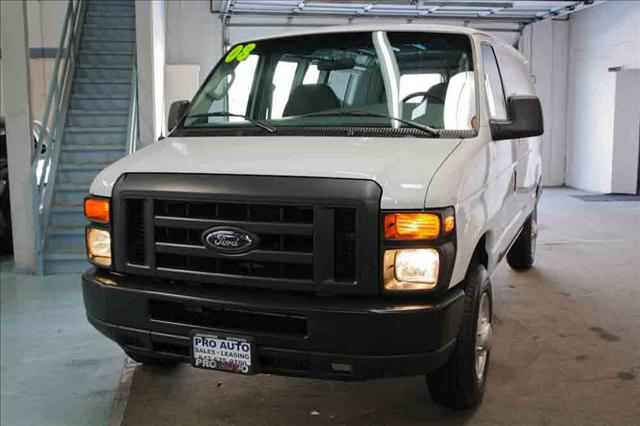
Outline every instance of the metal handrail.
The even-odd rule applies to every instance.
[[[137,123],[138,119],[138,110],[137,87],[137,69],[134,62],[131,79],[131,86],[130,101],[127,125],[126,138],[127,136],[126,154],[129,155],[136,151],[137,147],[138,133],[138,127]]]
[[[41,274],[44,268],[44,240],[52,197],[59,154],[66,116],[76,60],[86,7],[86,0],[68,0],[68,4],[63,25],[57,54],[50,81],[48,95],[43,114],[42,123],[32,165],[34,206],[35,204],[36,273]]]

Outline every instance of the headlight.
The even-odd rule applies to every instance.
[[[111,266],[111,240],[109,231],[89,226],[86,233],[87,253],[90,261],[99,266],[107,267]]]
[[[385,251],[384,260],[384,285],[386,290],[400,291],[405,290],[426,290],[434,288],[437,283],[439,268],[439,254],[437,250],[430,248],[423,249],[413,249],[391,250]]]

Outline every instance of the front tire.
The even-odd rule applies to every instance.
[[[464,283],[465,294],[463,316],[455,347],[451,356],[445,364],[434,372],[427,374],[427,383],[433,400],[439,404],[454,408],[471,408],[477,406],[481,401],[484,394],[490,357],[492,334],[491,316],[492,312],[492,298],[491,287],[488,275],[484,266],[475,263],[471,265]]]
[[[510,249],[507,254],[507,262],[511,268],[522,271],[529,270],[533,266],[535,259],[536,242],[538,233],[537,214],[537,207],[536,207],[525,223],[520,234]]]

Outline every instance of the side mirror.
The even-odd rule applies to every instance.
[[[186,111],[190,104],[190,102],[185,100],[180,101],[172,102],[170,109],[168,119],[168,131],[170,132],[176,127]]]
[[[542,110],[540,102],[538,98],[533,96],[510,96],[508,100],[507,110],[510,120],[490,120],[490,127],[493,140],[497,140],[514,139],[532,137],[542,135],[544,131]]]

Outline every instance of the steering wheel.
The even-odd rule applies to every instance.
[[[424,98],[432,99],[438,103],[444,103],[443,99],[433,94],[426,91],[422,91],[424,92],[415,92],[408,95],[403,98],[402,101],[404,103],[408,101],[410,99],[421,96]]]

